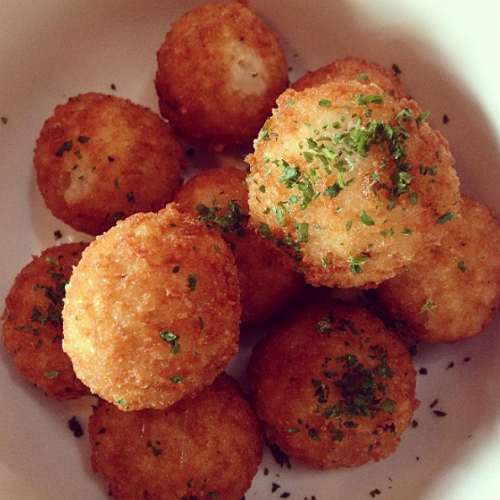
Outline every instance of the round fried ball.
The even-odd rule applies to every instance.
[[[337,60],[330,64],[307,74],[300,78],[290,87],[299,92],[308,88],[317,87],[327,83],[345,83],[351,81],[356,81],[362,84],[368,84],[373,83],[377,85],[387,94],[397,100],[410,97],[403,87],[399,79],[393,70],[389,70],[375,63],[366,61],[365,59],[352,57]]]
[[[274,244],[254,232],[253,228],[248,226],[248,190],[245,185],[246,173],[234,167],[208,170],[190,179],[177,193],[175,199],[181,211],[188,213],[204,222],[209,227],[218,230],[230,245],[234,255],[238,272],[241,294],[242,322],[262,322],[268,320],[296,294],[303,282],[302,277],[295,272],[293,262],[286,253],[276,248]]]
[[[28,381],[38,386],[49,396],[57,400],[74,399],[90,393],[88,389],[75,375],[70,358],[62,349],[63,330],[61,314],[66,285],[71,277],[73,266],[77,265],[86,244],[80,243],[72,243],[50,248],[46,250],[32,260],[18,275],[6,298],[6,307],[2,317],[3,327],[2,335],[5,346],[13,354],[16,367]]]
[[[431,244],[432,235],[430,228],[434,227],[438,218],[449,212],[459,210],[459,182],[447,141],[429,126],[422,111],[413,100],[397,101],[384,94],[378,86],[353,83],[336,84],[331,83],[299,92],[288,90],[278,99],[278,106],[255,142],[255,153],[247,157],[252,171],[248,181],[251,222],[264,235],[287,245],[302,262],[298,269],[305,273],[306,281],[314,285],[369,288],[399,273]]]
[[[252,354],[249,370],[253,398],[259,417],[265,422],[267,437],[291,457],[314,468],[322,469],[359,466],[371,460],[376,461],[386,458],[396,450],[403,432],[410,424],[413,413],[419,404],[415,397],[416,373],[405,344],[393,333],[387,330],[379,319],[367,310],[356,305],[319,303],[304,310],[296,317],[277,325],[273,333],[258,344]]]
[[[170,121],[181,136],[194,143],[219,151],[228,146],[250,143],[257,135],[280,93],[286,89],[288,78],[287,64],[283,52],[275,35],[266,28],[256,13],[247,6],[237,2],[228,3],[212,2],[201,6],[186,14],[173,24],[157,54],[158,68],[155,81],[161,114]]]
[[[124,410],[150,408],[163,409],[189,394],[196,393],[209,384],[222,372],[237,349],[241,311],[237,274],[234,259],[229,248],[217,232],[208,230],[203,224],[179,213],[172,203],[158,214],[137,214],[120,223],[90,245],[76,269],[67,291],[63,313],[65,339],[63,346],[71,358],[77,375],[93,392]]]
[[[95,235],[105,232],[119,220],[137,212],[158,211],[170,202],[181,181],[180,172],[183,161],[182,149],[166,123],[152,111],[121,98],[95,93],[80,95],[55,108],[54,115],[45,122],[38,139],[34,157],[38,185],[46,204],[55,216],[79,231]]]
[[[409,266],[408,270],[381,285],[376,291],[377,299],[389,315],[398,320],[398,324],[402,323],[404,332],[414,339],[429,342],[453,342],[471,337],[483,331],[490,322],[500,303],[500,260],[498,256],[500,245],[500,225],[488,207],[464,195],[459,217],[448,217],[445,223],[437,225],[436,230],[440,236],[440,244],[431,248],[424,259]]]
[[[250,485],[262,456],[262,437],[256,416],[243,396],[236,382],[229,376],[221,374],[210,387],[206,388],[194,398],[187,398],[177,403],[165,411],[155,410],[145,410],[130,412],[121,412],[112,405],[100,400],[90,419],[89,427],[93,468],[109,480],[112,495],[119,500],[134,500],[138,499],[165,500],[195,499],[200,500],[240,500]]]

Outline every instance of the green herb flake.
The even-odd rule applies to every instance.
[[[405,228],[403,232],[402,233],[403,235],[412,236],[412,228]]]
[[[299,433],[300,431],[300,429],[296,428],[289,428],[287,432],[291,434]]]
[[[129,191],[131,192],[126,193],[126,197],[130,204],[130,207],[134,207],[133,206],[135,202],[135,196],[133,191]]]
[[[385,96],[385,94],[379,95],[371,95],[357,94],[356,98],[357,100],[357,104],[361,106],[368,106],[369,103],[382,104],[383,104],[383,99]]]
[[[73,144],[72,140],[70,140],[66,142],[62,144],[62,145],[57,151],[55,154],[55,156],[60,157],[62,157],[65,152],[68,152],[72,150]]]
[[[436,221],[437,224],[441,224],[442,225],[450,221],[458,215],[452,212],[447,212],[438,218]]]
[[[329,196],[333,198],[337,197],[340,193],[342,189],[338,183],[328,186],[325,190],[323,194],[325,196]]]
[[[325,99],[321,99],[318,103],[318,104],[320,107],[331,108],[332,104],[333,103],[329,100]]]
[[[89,137],[85,136],[80,136],[76,139],[82,144],[85,144],[89,142]]]
[[[361,74],[357,75],[357,80],[362,81],[368,79],[368,75],[363,73],[364,74]]]
[[[427,311],[432,310],[436,308],[436,306],[433,300],[431,299],[427,299],[426,303],[425,303],[420,310],[421,313]]]
[[[172,355],[176,355],[181,352],[181,348],[179,338],[180,340],[180,337],[172,332],[173,331],[161,330],[159,333],[160,338],[171,346],[171,353]]]
[[[416,118],[417,127],[419,127],[422,121],[423,121],[428,117],[430,113],[429,111],[426,111],[422,113]]]
[[[53,370],[49,371],[44,372],[44,374],[47,378],[52,379],[56,379],[58,376],[59,375],[59,371]]]
[[[346,223],[346,231],[350,231],[350,230],[352,226],[352,221],[350,220],[349,219]]]
[[[266,190],[265,185],[260,185],[262,186],[258,186],[260,187],[258,188],[260,192],[265,193],[266,193]]]
[[[308,434],[309,438],[310,438],[313,440],[319,441],[321,440],[316,429],[312,428],[310,428]]]
[[[382,403],[380,407],[381,410],[390,415],[393,415],[394,412],[396,407],[396,402],[390,398],[386,398]]]
[[[360,221],[364,224],[368,226],[372,226],[376,224],[375,223],[373,219],[363,210],[360,215]]]
[[[466,265],[465,265],[464,261],[460,261],[458,264],[458,268],[459,268],[461,272],[465,272],[467,269]]]
[[[196,291],[197,283],[199,279],[199,275],[197,274],[189,274],[188,277],[188,287],[191,292],[192,292]]]
[[[362,270],[361,266],[370,260],[369,257],[355,257],[351,256],[346,260],[350,267],[352,273],[355,274],[362,274]]]
[[[172,382],[177,384],[182,382],[183,380],[183,376],[181,375],[175,375],[170,377],[171,382]]]
[[[200,330],[203,330],[204,328],[204,322],[202,318],[200,317],[197,319],[199,320]]]
[[[344,435],[342,431],[337,429],[333,429],[328,431],[332,434],[332,441],[342,442],[345,436]]]
[[[307,243],[308,242],[309,234],[309,224],[307,223],[299,223],[294,226],[299,232],[299,242],[303,243]]]
[[[410,205],[415,206],[418,204],[418,194],[414,192],[413,192],[408,195],[408,198]]]
[[[51,265],[53,266],[57,266],[59,265],[59,261],[53,257],[49,256],[46,257],[46,262]]]

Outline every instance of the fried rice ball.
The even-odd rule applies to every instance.
[[[202,220],[208,227],[217,229],[231,246],[236,261],[241,293],[242,321],[253,323],[267,321],[297,293],[303,281],[302,277],[295,272],[294,264],[287,254],[279,249],[271,242],[256,234],[252,227],[248,227],[248,190],[245,185],[246,173],[234,167],[208,170],[190,179],[177,193],[175,198],[180,210]]]
[[[16,367],[28,381],[38,386],[49,396],[57,400],[74,399],[90,393],[88,389],[75,375],[70,358],[62,350],[63,331],[61,314],[66,285],[71,277],[73,266],[77,265],[86,244],[80,243],[72,243],[50,248],[41,253],[38,257],[34,256],[32,261],[20,272],[6,298],[6,307],[2,317],[3,327],[2,335],[5,346],[13,354]]]
[[[407,271],[384,283],[375,291],[377,299],[387,313],[403,325],[402,331],[414,339],[429,342],[453,342],[472,337],[484,330],[491,320],[500,303],[500,225],[489,208],[471,198],[464,196],[460,216],[452,219],[449,216],[443,225],[438,225],[435,230],[440,233],[440,244],[430,249],[425,259],[410,265]]]
[[[389,70],[376,63],[366,61],[365,59],[354,57],[347,57],[347,58],[336,60],[330,64],[308,73],[291,85],[294,90],[301,91],[313,87],[317,87],[327,83],[346,83],[352,81],[356,81],[366,85],[373,83],[377,85],[387,94],[397,100],[410,97],[404,88],[401,82],[393,70]]]
[[[313,468],[324,469],[359,466],[371,460],[376,461],[386,458],[395,451],[400,441],[402,432],[408,427],[419,404],[415,397],[416,373],[405,344],[393,333],[387,330],[379,319],[367,310],[357,305],[319,303],[301,311],[299,315],[276,326],[274,332],[258,344],[252,354],[249,370],[253,398],[258,414],[267,426],[266,433],[269,441],[276,444],[292,458]]]
[[[255,142],[255,153],[247,156],[252,170],[248,181],[251,222],[264,235],[289,247],[302,262],[298,269],[305,273],[306,281],[314,285],[370,288],[400,272],[432,243],[430,230],[444,214],[459,211],[459,182],[447,141],[426,123],[426,115],[413,100],[398,101],[384,95],[379,86],[355,83],[332,83],[298,92],[288,89],[278,100],[278,106]]]
[[[53,116],[46,121],[38,138],[34,158],[38,185],[46,204],[55,216],[79,231],[94,235],[104,233],[118,221],[138,212],[158,211],[171,201],[174,193],[181,183],[180,171],[184,160],[181,147],[168,125],[157,115],[148,109],[121,98],[97,93],[86,93],[70,99],[67,103],[56,107]]]
[[[213,500],[240,500],[250,486],[262,456],[262,437],[257,417],[243,396],[236,382],[226,374],[221,374],[210,387],[206,388],[194,398],[187,398],[177,403],[165,411],[153,410],[144,410],[125,413],[118,410],[110,404],[100,400],[90,419],[89,428],[93,468],[109,480],[112,495],[119,500],[178,500],[182,499]]]
[[[150,408],[163,409],[189,394],[193,394],[210,384],[225,367],[237,350],[241,311],[237,273],[232,252],[217,232],[209,230],[201,223],[181,213],[172,204],[158,214],[136,214],[125,220],[90,244],[75,271],[67,290],[63,314],[65,337],[63,347],[72,359],[76,374],[96,394],[124,410]]]
[[[257,135],[264,122],[269,115],[277,97],[285,90],[288,82],[288,70],[285,58],[276,36],[266,28],[256,13],[246,5],[236,2],[228,3],[212,2],[201,6],[186,14],[173,24],[157,54],[158,68],[155,81],[161,114],[171,122],[179,134],[189,141],[216,151],[222,151],[224,147],[250,143]]]

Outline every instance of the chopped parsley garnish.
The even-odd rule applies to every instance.
[[[82,144],[85,144],[89,142],[89,137],[85,136],[80,136],[76,139]]]
[[[302,243],[306,243],[308,242],[309,234],[309,224],[307,223],[300,223],[293,226],[298,230],[299,234],[299,242]]]
[[[368,76],[367,74],[360,74],[358,75],[357,76],[357,80],[361,80],[359,81],[365,80],[369,77]]]
[[[131,192],[126,193],[126,197],[130,204],[130,207],[134,207],[133,206],[135,202],[135,196],[133,191],[129,191]]]
[[[431,299],[427,299],[426,303],[422,307],[419,312],[423,312],[431,310],[435,308],[436,306],[433,300]]]
[[[44,374],[47,378],[52,379],[56,379],[59,375],[59,371],[55,370],[50,370],[52,371],[48,371],[44,372]]]
[[[430,113],[429,111],[426,111],[422,113],[416,118],[417,127],[419,127],[422,121],[423,121],[428,117]]]
[[[214,227],[218,229],[221,234],[230,232],[235,234],[240,237],[245,236],[245,228],[250,215],[244,214],[240,205],[234,200],[229,200],[227,204],[227,214],[218,216],[217,213],[221,211],[220,207],[216,206],[216,202],[215,199],[211,208],[203,204],[196,206],[196,209],[199,214],[198,220],[204,222],[207,227],[210,228]]]
[[[57,266],[59,265],[59,261],[56,259],[50,256],[47,256],[46,258],[46,262],[51,265],[53,266]]]
[[[346,260],[350,267],[352,273],[355,274],[362,274],[362,270],[361,266],[370,260],[369,257],[355,257],[351,256]]]
[[[192,292],[196,291],[197,283],[199,279],[199,275],[197,274],[189,274],[188,277],[188,287],[191,292]]]
[[[460,261],[458,264],[458,268],[459,268],[461,272],[465,272],[467,269],[466,265],[465,265],[464,261]]]
[[[332,102],[329,100],[325,99],[321,99],[318,103],[319,106],[322,107],[330,108],[332,106]]]
[[[386,95],[385,94],[377,95],[371,95],[357,94],[357,101],[358,105],[363,106],[368,106],[369,103],[382,104],[383,104],[383,99]]]
[[[363,209],[360,215],[360,221],[364,224],[368,226],[373,226],[375,223],[373,219],[364,211]]]
[[[330,196],[332,198],[336,197],[340,194],[341,190],[342,189],[338,183],[334,183],[333,185],[327,187],[322,195],[326,196]]]
[[[311,439],[319,441],[321,440],[316,429],[312,428],[310,429],[309,430],[308,435]]]
[[[68,152],[72,150],[73,144],[72,140],[69,140],[62,145],[55,154],[55,156],[60,157],[62,157],[65,152]]]
[[[162,330],[159,333],[161,339],[171,345],[171,353],[174,355],[178,354],[181,350],[180,342],[179,340],[179,336],[175,334],[172,331]]]
[[[437,224],[444,224],[450,221],[458,215],[452,212],[447,212],[438,218],[436,221]]]
[[[122,220],[125,214],[123,213],[125,212],[114,212],[113,214],[113,218],[115,225],[117,221]]]
[[[177,384],[182,382],[183,380],[183,376],[181,375],[175,375],[170,377],[171,382],[172,382]]]

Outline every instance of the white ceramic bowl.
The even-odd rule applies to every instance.
[[[35,142],[44,121],[56,105],[83,91],[113,93],[158,110],[153,82],[156,65],[155,55],[172,21],[202,2],[191,0],[43,0],[2,0],[0,8],[0,116],[8,119],[0,122],[0,296],[2,302],[16,275],[35,253],[55,244],[53,232],[58,229],[65,235],[59,242],[79,240],[81,236],[51,216],[38,192],[32,160]],[[279,37],[287,53],[292,80],[336,58],[352,55],[361,56],[386,66],[399,65],[402,81],[422,107],[431,111],[430,123],[447,137],[456,159],[463,192],[491,205],[500,215],[500,103],[499,96],[500,3],[483,0],[471,1],[421,0],[417,2],[352,0],[287,0],[253,0],[252,4]],[[449,346],[420,346],[415,368],[426,367],[428,375],[419,375],[417,392],[422,404],[415,416],[419,427],[407,430],[398,451],[386,461],[352,470],[318,472],[293,463],[291,469],[279,467],[268,452],[246,498],[264,500],[279,498],[288,491],[291,499],[343,500],[379,498],[403,500],[491,500],[500,498],[500,355],[499,318],[486,331],[474,339]],[[2,500],[107,499],[107,483],[91,471],[87,438],[75,439],[66,424],[76,414],[85,425],[94,398],[68,403],[55,403],[24,381],[14,368],[10,354],[0,349],[0,496]],[[262,333],[245,336],[239,356],[232,362],[230,371],[245,383],[244,369],[253,341]],[[437,408],[448,415],[438,419],[428,406],[437,398]],[[203,161],[215,161],[208,155],[197,155]],[[281,486],[272,494],[272,482]],[[445,113],[450,122],[442,124]]]

